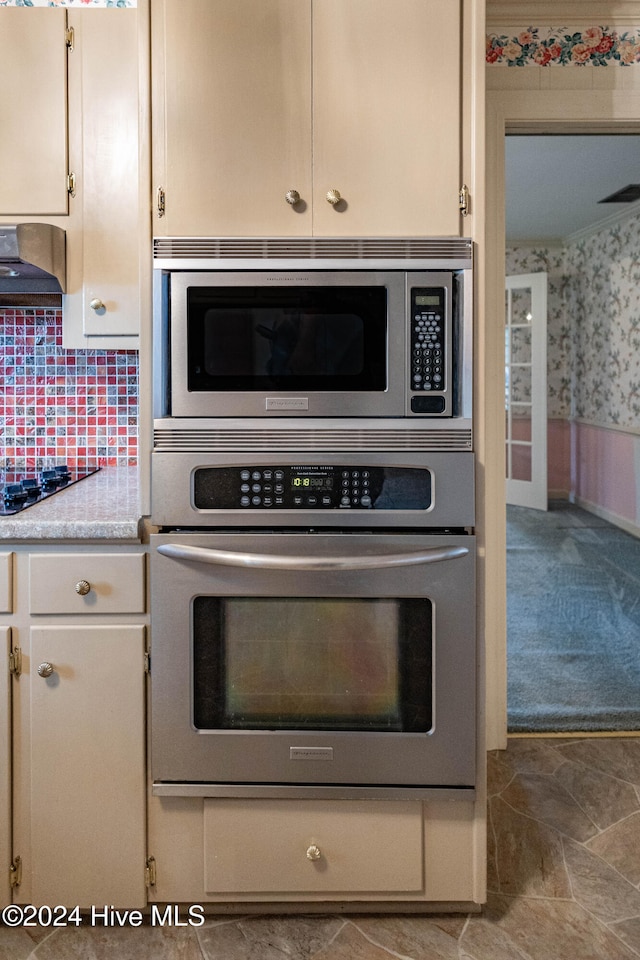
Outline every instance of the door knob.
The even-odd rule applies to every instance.
[[[342,198],[340,193],[337,189],[332,189],[327,192],[326,197],[327,202],[333,206],[339,203]]]
[[[41,662],[37,668],[38,675],[41,677],[46,678],[50,677],[54,671],[54,666],[49,662]]]

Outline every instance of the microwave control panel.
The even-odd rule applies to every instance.
[[[240,467],[202,467],[194,472],[193,503],[196,509],[223,510],[253,509],[268,510],[352,510],[427,510],[432,504],[431,472],[426,468],[414,468],[341,465],[337,466],[317,465],[242,466]]]
[[[445,393],[449,386],[447,367],[449,347],[446,313],[445,288],[441,287],[413,287],[411,291],[410,312],[411,390],[414,395],[411,399],[411,409],[413,413],[444,413],[446,406]]]

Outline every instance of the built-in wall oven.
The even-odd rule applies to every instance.
[[[312,273],[339,275],[338,262],[278,263],[278,305],[272,317],[229,306],[235,296],[225,266],[241,279],[242,298],[255,288],[263,304],[263,278],[254,286],[256,263],[158,259],[156,286],[156,413],[152,462],[152,519],[160,531],[151,538],[152,641],[151,652],[151,763],[154,794],[182,796],[472,797],[475,789],[476,695],[474,480],[471,425],[471,260],[424,259],[424,244],[418,262],[366,262],[366,288],[385,289],[380,395],[370,411],[361,390],[336,390],[305,391],[301,380],[280,380],[292,390],[256,390],[255,353],[274,365],[276,329],[286,324],[280,280]],[[427,389],[408,389],[417,339],[402,363],[402,391],[388,386],[396,339],[406,352],[410,332],[404,309],[396,311],[392,292],[409,290],[408,276],[420,274],[419,297],[440,299],[412,305],[430,309],[449,304],[442,398]],[[369,352],[364,343],[380,323],[322,289],[321,339],[328,344],[359,327],[356,368]],[[189,290],[207,300],[191,340],[188,320]],[[236,388],[218,390],[219,364],[238,367]],[[303,337],[306,317],[298,302],[291,306],[297,338]],[[434,344],[441,332],[425,332],[420,311],[411,320],[419,335]],[[212,307],[212,292],[221,290],[232,300]],[[202,360],[203,380],[195,378],[196,356]],[[388,390],[388,415],[377,412]],[[350,275],[363,264],[343,262]],[[178,328],[180,349],[170,346]]]
[[[341,796],[440,788],[467,792],[473,788],[475,765],[474,549],[472,537],[451,535],[308,533],[262,532],[258,534],[174,534],[154,538],[154,595],[152,757],[155,792],[186,795],[270,795],[282,788],[288,794],[317,795],[339,786]]]

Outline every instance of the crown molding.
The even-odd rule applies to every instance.
[[[602,231],[622,224],[629,220],[637,217],[640,212],[640,201],[629,204],[628,209],[621,211],[619,210],[589,226],[576,231],[566,236],[565,243],[567,244],[576,242],[594,235]]]
[[[614,0],[602,2],[595,0],[582,0],[582,2],[561,2],[554,3],[547,0],[528,0],[521,2],[514,0],[487,0],[486,13],[487,32],[508,26],[579,25],[638,26],[640,22],[640,0]]]

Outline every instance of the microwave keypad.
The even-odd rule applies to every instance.
[[[427,469],[405,468],[384,468],[372,466],[283,465],[263,466],[250,467],[204,467],[196,470],[194,477],[194,506],[198,509],[227,510],[342,510],[346,509],[425,510],[431,506],[431,472]]]
[[[443,391],[445,387],[445,340],[444,317],[444,289],[413,289],[412,294],[412,319],[411,352],[412,357],[411,386],[412,391]]]

